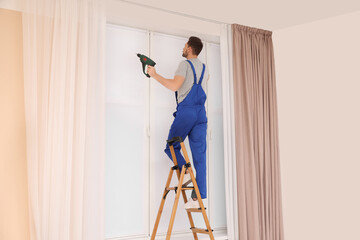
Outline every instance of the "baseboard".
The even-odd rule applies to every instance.
[[[185,231],[180,232],[176,232],[174,231],[171,236],[171,240],[193,240],[194,238],[192,233],[189,229],[189,232],[183,232]],[[108,238],[105,240],[150,240],[152,236],[139,235],[135,235],[133,236],[129,236],[117,238]],[[213,233],[216,240],[228,240],[227,236],[227,232],[226,228],[217,228],[219,229],[214,229]],[[164,233],[162,234],[157,234],[156,236],[156,240],[161,240],[166,239],[166,234]],[[199,239],[210,239],[208,235],[206,234],[197,234]]]

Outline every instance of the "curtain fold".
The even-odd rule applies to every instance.
[[[28,0],[23,2],[24,83],[27,155],[30,222],[30,236],[32,240],[103,239],[104,185],[104,172],[105,152],[104,148],[105,108],[104,49],[105,25],[104,6],[97,0]]]
[[[280,174],[278,128],[276,87],[273,45],[271,31],[253,28],[232,23],[233,65],[233,82],[235,131],[237,187],[238,223],[239,235],[233,239],[246,240],[284,240],[283,231],[282,206]]]

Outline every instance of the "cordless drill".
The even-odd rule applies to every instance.
[[[143,73],[148,77],[150,78],[150,74],[149,76],[146,72],[145,74],[145,67],[146,65],[155,66],[156,63],[153,60],[146,56],[141,54],[137,53],[138,58],[139,57],[142,64],[143,69]]]

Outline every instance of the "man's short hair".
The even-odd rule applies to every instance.
[[[203,47],[203,44],[200,38],[193,36],[191,36],[188,41],[187,43],[189,47],[191,47],[193,51],[193,54],[197,56],[199,55]]]

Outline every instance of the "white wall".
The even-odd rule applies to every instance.
[[[273,33],[278,100],[280,139],[280,153],[283,199],[285,238],[293,240],[337,240],[342,239],[351,240],[360,239],[360,233],[357,229],[360,225],[360,173],[360,73],[359,69],[360,61],[360,11],[350,14],[344,15],[280,30]]]
[[[21,0],[0,0],[0,8],[2,8],[10,10],[20,11],[22,10],[21,5]]]
[[[107,22],[120,25],[148,30],[180,36],[189,37],[187,36],[195,35],[208,42],[219,43],[220,41],[220,24],[209,22],[175,14],[131,4],[117,0],[104,0],[102,2],[106,9],[106,14]],[[0,8],[10,9],[20,11],[22,10],[22,0],[0,0]]]
[[[199,36],[203,41],[218,43],[220,42],[220,25],[215,23],[209,22],[187,17],[164,12],[158,10],[134,5],[116,0],[107,0],[106,7],[107,5],[107,22],[148,30],[151,30],[157,32],[187,37],[194,35]]]

